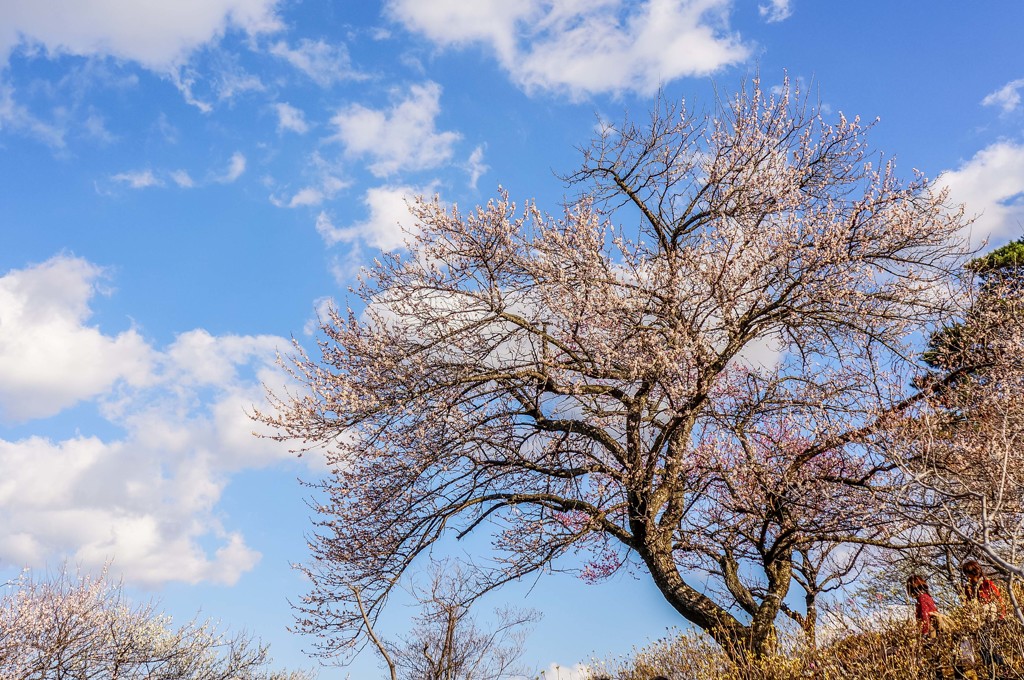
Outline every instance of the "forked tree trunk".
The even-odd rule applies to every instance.
[[[763,658],[777,653],[778,643],[776,621],[789,588],[792,565],[790,559],[778,560],[769,567],[768,590],[765,598],[757,604],[749,625],[744,624],[725,609],[684,581],[670,552],[649,547],[639,551],[655,582],[665,598],[676,611],[707,634],[735,661]]]

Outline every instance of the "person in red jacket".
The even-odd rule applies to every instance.
[[[1005,608],[1000,588],[992,580],[984,576],[982,568],[978,562],[973,560],[967,560],[962,565],[962,572],[964,576],[964,586],[965,596],[968,602],[977,602],[992,613],[989,618],[1005,619]]]
[[[999,650],[997,628],[1005,618],[1005,608],[1001,591],[997,584],[985,576],[981,566],[976,560],[967,560],[962,564],[961,569],[964,579],[964,594],[969,606],[976,603],[980,611],[981,626],[976,635],[979,653],[985,666],[993,677],[999,676],[1002,668],[1006,666],[1006,662]]]
[[[938,650],[934,642],[939,632],[941,618],[934,600],[930,593],[926,579],[918,574],[913,574],[908,578],[906,586],[908,594],[915,600],[915,616],[918,622],[925,643],[924,647],[925,657],[928,664],[933,670],[936,679],[945,677]]]
[[[909,576],[907,583],[907,592],[915,601],[915,617],[919,623],[922,635],[932,638],[938,631],[938,610],[933,598],[930,594],[926,579],[918,574]]]

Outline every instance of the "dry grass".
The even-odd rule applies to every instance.
[[[949,617],[946,631],[933,638],[923,639],[914,621],[876,621],[871,628],[854,626],[833,635],[828,643],[813,651],[799,645],[798,640],[788,640],[791,651],[787,654],[751,662],[734,663],[706,637],[688,634],[669,637],[637,650],[627,658],[591,661],[591,679],[646,680],[661,674],[672,680],[785,680],[796,678],[819,680],[901,680],[921,678],[1024,678],[1024,631],[1013,622],[982,623],[963,609]],[[1000,665],[985,664],[983,651],[991,651],[1003,661]]]

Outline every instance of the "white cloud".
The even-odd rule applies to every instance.
[[[467,163],[467,169],[470,175],[470,187],[476,189],[479,178],[489,170],[489,166],[483,163],[484,150],[483,146],[477,146],[473,151],[470,156]]]
[[[9,565],[41,566],[61,556],[91,568],[112,558],[132,581],[155,584],[167,581],[233,583],[258,562],[259,554],[246,545],[244,537],[224,526],[225,519],[217,506],[231,475],[239,470],[267,465],[292,456],[279,444],[250,436],[255,424],[245,415],[254,403],[266,409],[262,384],[280,389],[286,379],[275,365],[276,348],[288,349],[289,340],[275,336],[214,336],[201,329],[180,334],[164,351],[151,347],[132,330],[112,337],[87,324],[101,269],[81,259],[60,256],[40,265],[12,272],[0,279],[0,404],[6,417],[35,418],[47,416],[89,397],[97,403],[101,415],[122,434],[107,439],[85,434],[58,441],[32,435],[15,441],[0,440],[0,508],[0,560]]]
[[[409,89],[408,96],[385,111],[371,109],[357,104],[340,111],[331,121],[339,129],[334,139],[344,144],[347,155],[354,157],[369,156],[372,160],[369,169],[378,177],[388,176],[400,170],[416,170],[432,168],[448,161],[453,153],[452,146],[461,136],[452,131],[436,132],[435,119],[440,110],[439,102],[441,86],[430,81],[424,85],[414,85]]]
[[[199,329],[180,334],[166,351],[167,363],[175,372],[174,379],[178,384],[199,385],[215,385],[233,382],[237,377],[237,367],[260,355],[272,356],[278,339],[271,336],[213,336],[204,330]]]
[[[350,58],[344,44],[332,45],[322,40],[315,41],[303,38],[294,49],[282,41],[275,43],[270,49],[271,54],[280,57],[305,74],[320,86],[327,87],[344,80],[362,78],[352,67]]]
[[[538,14],[540,10],[540,0],[513,2],[505,0],[478,0],[474,2],[464,2],[460,0],[438,0],[428,3],[411,0],[391,0],[387,5],[387,11],[395,19],[410,28],[423,33],[432,40],[443,45],[457,45],[479,42],[490,44],[504,64],[513,61],[517,53],[517,25]]]
[[[181,169],[171,172],[171,177],[175,184],[181,188],[195,188],[195,182],[187,171]]]
[[[304,207],[308,207],[320,205],[327,197],[322,189],[315,187],[305,187],[294,194],[287,204],[288,208]]]
[[[149,379],[152,361],[149,347],[134,328],[110,337],[85,323],[89,315],[88,302],[96,293],[104,271],[80,258],[58,256],[40,265],[10,272],[0,278],[0,421],[20,421],[52,415],[83,400],[107,391],[120,379],[140,385]]]
[[[14,442],[0,440],[0,460],[9,471],[0,487],[0,502],[7,509],[0,519],[0,549],[7,564],[41,567],[58,554],[85,566],[100,566],[114,557],[119,568],[138,582],[153,584],[170,581],[233,583],[258,560],[259,554],[246,547],[240,534],[225,532],[210,514],[223,485],[204,477],[209,471],[197,460],[170,460],[164,451],[157,452],[134,440],[106,443],[94,437],[79,437],[59,442],[33,437]],[[211,537],[216,545],[211,556],[198,542]]]
[[[370,213],[368,220],[355,224],[355,228],[366,242],[383,250],[395,249],[402,246],[406,238],[406,232],[413,229],[412,219],[407,202],[418,196],[431,192],[433,188],[420,188],[405,186],[385,186],[368,189],[364,201]]]
[[[301,134],[304,134],[310,129],[301,110],[287,103],[277,103],[274,108],[278,116],[278,132],[291,131]]]
[[[264,92],[268,89],[259,76],[249,72],[241,64],[238,56],[227,51],[208,49],[197,59],[176,64],[161,73],[179,90],[187,104],[197,107],[202,113],[211,114],[215,102],[230,102],[237,97],[251,93]]]
[[[1024,230],[1024,176],[1024,146],[1008,142],[998,142],[983,149],[955,170],[944,172],[938,177],[937,182],[949,186],[953,202],[966,204],[967,215],[979,215],[971,229],[971,243],[976,246],[987,240],[995,242],[1021,237]]]
[[[438,0],[428,3],[417,0],[391,0],[387,7],[392,18],[443,46],[481,43],[490,47],[514,80],[526,89],[564,89],[574,94],[629,90],[649,93],[675,78],[710,74],[723,67],[744,60],[751,51],[726,27],[730,0],[646,0],[638,5],[630,0],[568,0],[558,3],[529,0],[511,4],[502,0],[479,0],[470,4],[461,0]]]
[[[758,6],[760,16],[770,23],[780,22],[788,18],[792,13],[791,3],[790,0],[771,0],[768,4]]]
[[[287,205],[290,208],[316,206],[321,204],[325,199],[325,195],[319,188],[313,187],[307,187],[298,191],[289,201]]]
[[[991,93],[984,98],[981,103],[986,106],[999,106],[1005,115],[1012,112],[1020,105],[1021,99],[1020,91],[1024,84],[1024,79],[1018,79],[1008,83],[997,91]]]
[[[582,664],[576,664],[573,666],[562,666],[556,663],[551,663],[548,668],[543,670],[539,677],[542,680],[586,680],[592,676],[589,668]]]
[[[385,186],[368,189],[364,201],[370,216],[364,221],[342,228],[336,227],[328,213],[322,212],[318,215],[315,226],[327,245],[361,239],[370,245],[386,251],[402,247],[407,236],[406,231],[411,230],[413,218],[409,212],[407,201],[417,196],[426,194],[433,190],[406,186]]]
[[[125,172],[116,174],[110,177],[112,181],[128,185],[131,189],[140,189],[158,186],[162,186],[163,182],[157,178],[151,170],[146,170]]]
[[[133,2],[113,2],[109,0],[11,0],[0,3],[0,60],[19,44],[39,44],[50,54],[67,54],[83,56],[106,56],[135,61],[150,69],[165,72],[184,61],[194,50],[218,40],[228,30],[240,30],[250,34],[259,34],[278,30],[282,25],[274,12],[279,0],[180,0],[173,2],[158,0],[140,0]]]
[[[240,152],[235,152],[230,159],[228,167],[224,173],[218,177],[216,181],[223,183],[231,183],[239,179],[246,169],[246,157]]]

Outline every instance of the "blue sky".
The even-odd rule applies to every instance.
[[[262,384],[283,385],[273,357],[294,338],[309,345],[317,311],[330,299],[342,304],[356,273],[382,249],[401,247],[405,196],[427,192],[464,207],[487,201],[502,185],[517,199],[536,198],[542,208],[557,213],[565,188],[554,176],[573,169],[599,118],[643,117],[658,87],[704,111],[758,72],[769,87],[788,74],[811,88],[829,115],[881,119],[869,138],[908,175],[915,169],[940,179],[976,215],[973,240],[997,245],[1024,232],[1024,65],[1019,48],[1024,2],[812,2],[805,0],[406,0],[330,2],[319,0],[2,0],[0,8],[0,464],[0,576],[68,561],[89,570],[110,559],[134,593],[157,597],[179,618],[201,612],[264,638],[281,664],[306,667],[302,640],[290,635],[288,599],[302,595],[304,583],[288,564],[305,559],[309,515],[298,479],[315,479],[320,472],[315,455],[298,459],[282,447],[252,437],[245,409],[262,402]],[[642,578],[621,575],[598,586],[557,574],[500,594],[546,613],[529,640],[524,659],[538,670],[629,649],[681,623]],[[378,677],[377,662],[367,652],[351,668],[353,679]],[[386,635],[401,630],[409,613],[399,602],[384,623]]]

